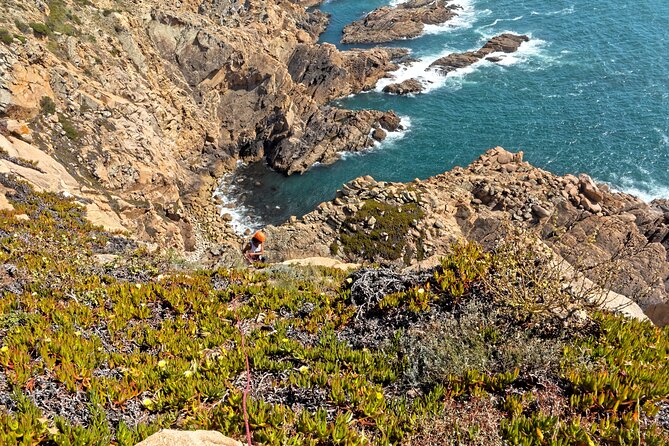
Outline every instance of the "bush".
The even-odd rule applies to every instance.
[[[76,18],[66,6],[63,0],[51,0],[49,3],[50,12],[47,21],[48,27],[53,31],[72,36],[78,35],[78,30],[70,22],[76,22]]]
[[[512,231],[496,247],[490,261],[490,272],[484,280],[488,293],[499,302],[503,302],[516,309],[519,317],[523,318],[530,317],[536,321],[556,316],[567,317],[574,309],[587,305],[584,299],[580,301],[565,289],[565,265],[557,261],[553,252],[536,237],[529,233],[521,233]]]
[[[3,28],[0,28],[0,40],[4,43],[9,45],[13,42],[14,38],[11,33],[7,30]]]
[[[71,121],[63,114],[59,114],[59,121],[67,137],[72,140],[78,140],[80,136],[79,132]]]
[[[34,34],[41,37],[49,35],[51,31],[47,25],[43,23],[37,22],[33,22],[29,23],[29,25],[32,30],[33,30]]]
[[[369,199],[356,214],[349,217],[345,220],[340,231],[340,239],[344,252],[348,255],[363,258],[370,261],[381,259],[392,261],[399,259],[403,255],[406,245],[406,237],[413,221],[421,219],[424,213],[416,203],[410,203],[397,207]],[[366,229],[371,218],[375,220],[373,228]]]
[[[20,32],[25,33],[29,32],[31,29],[31,27],[26,23],[18,19],[14,21],[15,26],[19,29]]]
[[[455,313],[443,313],[436,319],[409,328],[401,340],[401,352],[407,363],[405,378],[413,385],[433,385],[451,380],[456,377],[461,377],[473,371],[481,371],[493,375],[513,373],[517,368],[522,376],[553,370],[556,377],[564,342],[558,338],[542,337],[520,325],[509,322],[503,308],[497,307],[481,298],[463,302]]]
[[[50,115],[56,112],[56,105],[52,99],[48,96],[43,96],[40,101],[41,110],[44,115]]]

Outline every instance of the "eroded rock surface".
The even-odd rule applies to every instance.
[[[502,58],[489,55],[493,53],[512,53],[518,50],[522,43],[529,41],[529,37],[524,35],[517,35],[506,33],[495,37],[490,40],[480,49],[476,51],[470,51],[462,53],[453,53],[437,60],[431,64],[430,68],[436,68],[443,73],[446,74],[459,69],[467,67],[485,58],[494,62],[499,62]]]
[[[379,43],[417,37],[423,33],[425,25],[439,25],[447,22],[457,15],[457,10],[461,8],[444,0],[410,0],[395,6],[387,6],[379,8],[371,12],[361,20],[352,23],[344,28],[342,42],[347,44],[360,43]]]

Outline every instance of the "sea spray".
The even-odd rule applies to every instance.
[[[253,231],[263,226],[262,219],[254,210],[246,206],[241,198],[249,192],[248,178],[241,177],[237,174],[238,170],[246,165],[242,161],[238,161],[236,170],[225,175],[221,180],[219,185],[213,194],[213,198],[217,204],[219,212],[219,218],[226,218],[230,219],[230,225],[236,233],[242,235],[249,231]]]
[[[517,51],[513,53],[495,52],[469,66],[455,70],[447,74],[442,73],[439,69],[430,67],[435,61],[450,54],[457,52],[451,48],[446,48],[440,54],[426,56],[422,59],[401,65],[399,69],[391,73],[391,77],[380,79],[374,90],[381,93],[386,86],[412,79],[418,80],[423,86],[422,94],[426,94],[448,85],[452,88],[459,88],[464,77],[483,67],[488,67],[496,65],[505,67],[525,63],[532,59],[539,58],[552,61],[556,59],[546,56],[543,50],[547,44],[544,40],[531,38],[529,42],[523,42]],[[499,59],[496,63],[486,59],[493,57]],[[467,50],[474,51],[478,50],[481,46]]]

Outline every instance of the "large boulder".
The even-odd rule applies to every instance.
[[[218,432],[198,430],[199,431],[181,431],[164,429],[137,444],[137,446],[244,446],[241,442],[237,441],[225,436]]]

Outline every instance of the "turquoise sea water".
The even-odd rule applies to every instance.
[[[429,90],[413,97],[394,96],[375,91],[336,101],[341,107],[393,110],[403,117],[408,129],[364,154],[348,155],[332,166],[317,166],[301,176],[285,177],[259,165],[243,167],[233,178],[227,178],[223,191],[237,209],[234,220],[243,226],[282,222],[291,215],[303,215],[324,200],[331,199],[342,184],[358,176],[370,174],[378,180],[405,181],[441,173],[457,165],[466,165],[487,149],[499,145],[514,151],[523,150],[527,161],[558,174],[586,172],[599,181],[647,199],[669,196],[669,0],[616,1],[612,0],[454,0],[464,8],[460,16],[451,26],[431,27],[424,36],[391,44],[410,48],[414,56],[424,61],[396,74],[401,79],[422,75]],[[480,48],[488,38],[503,32],[527,33],[532,39],[499,65],[486,62],[446,77],[424,72],[424,67],[441,55]],[[320,9],[332,14],[331,23],[321,40],[339,45],[342,27],[388,1],[329,0]]]

